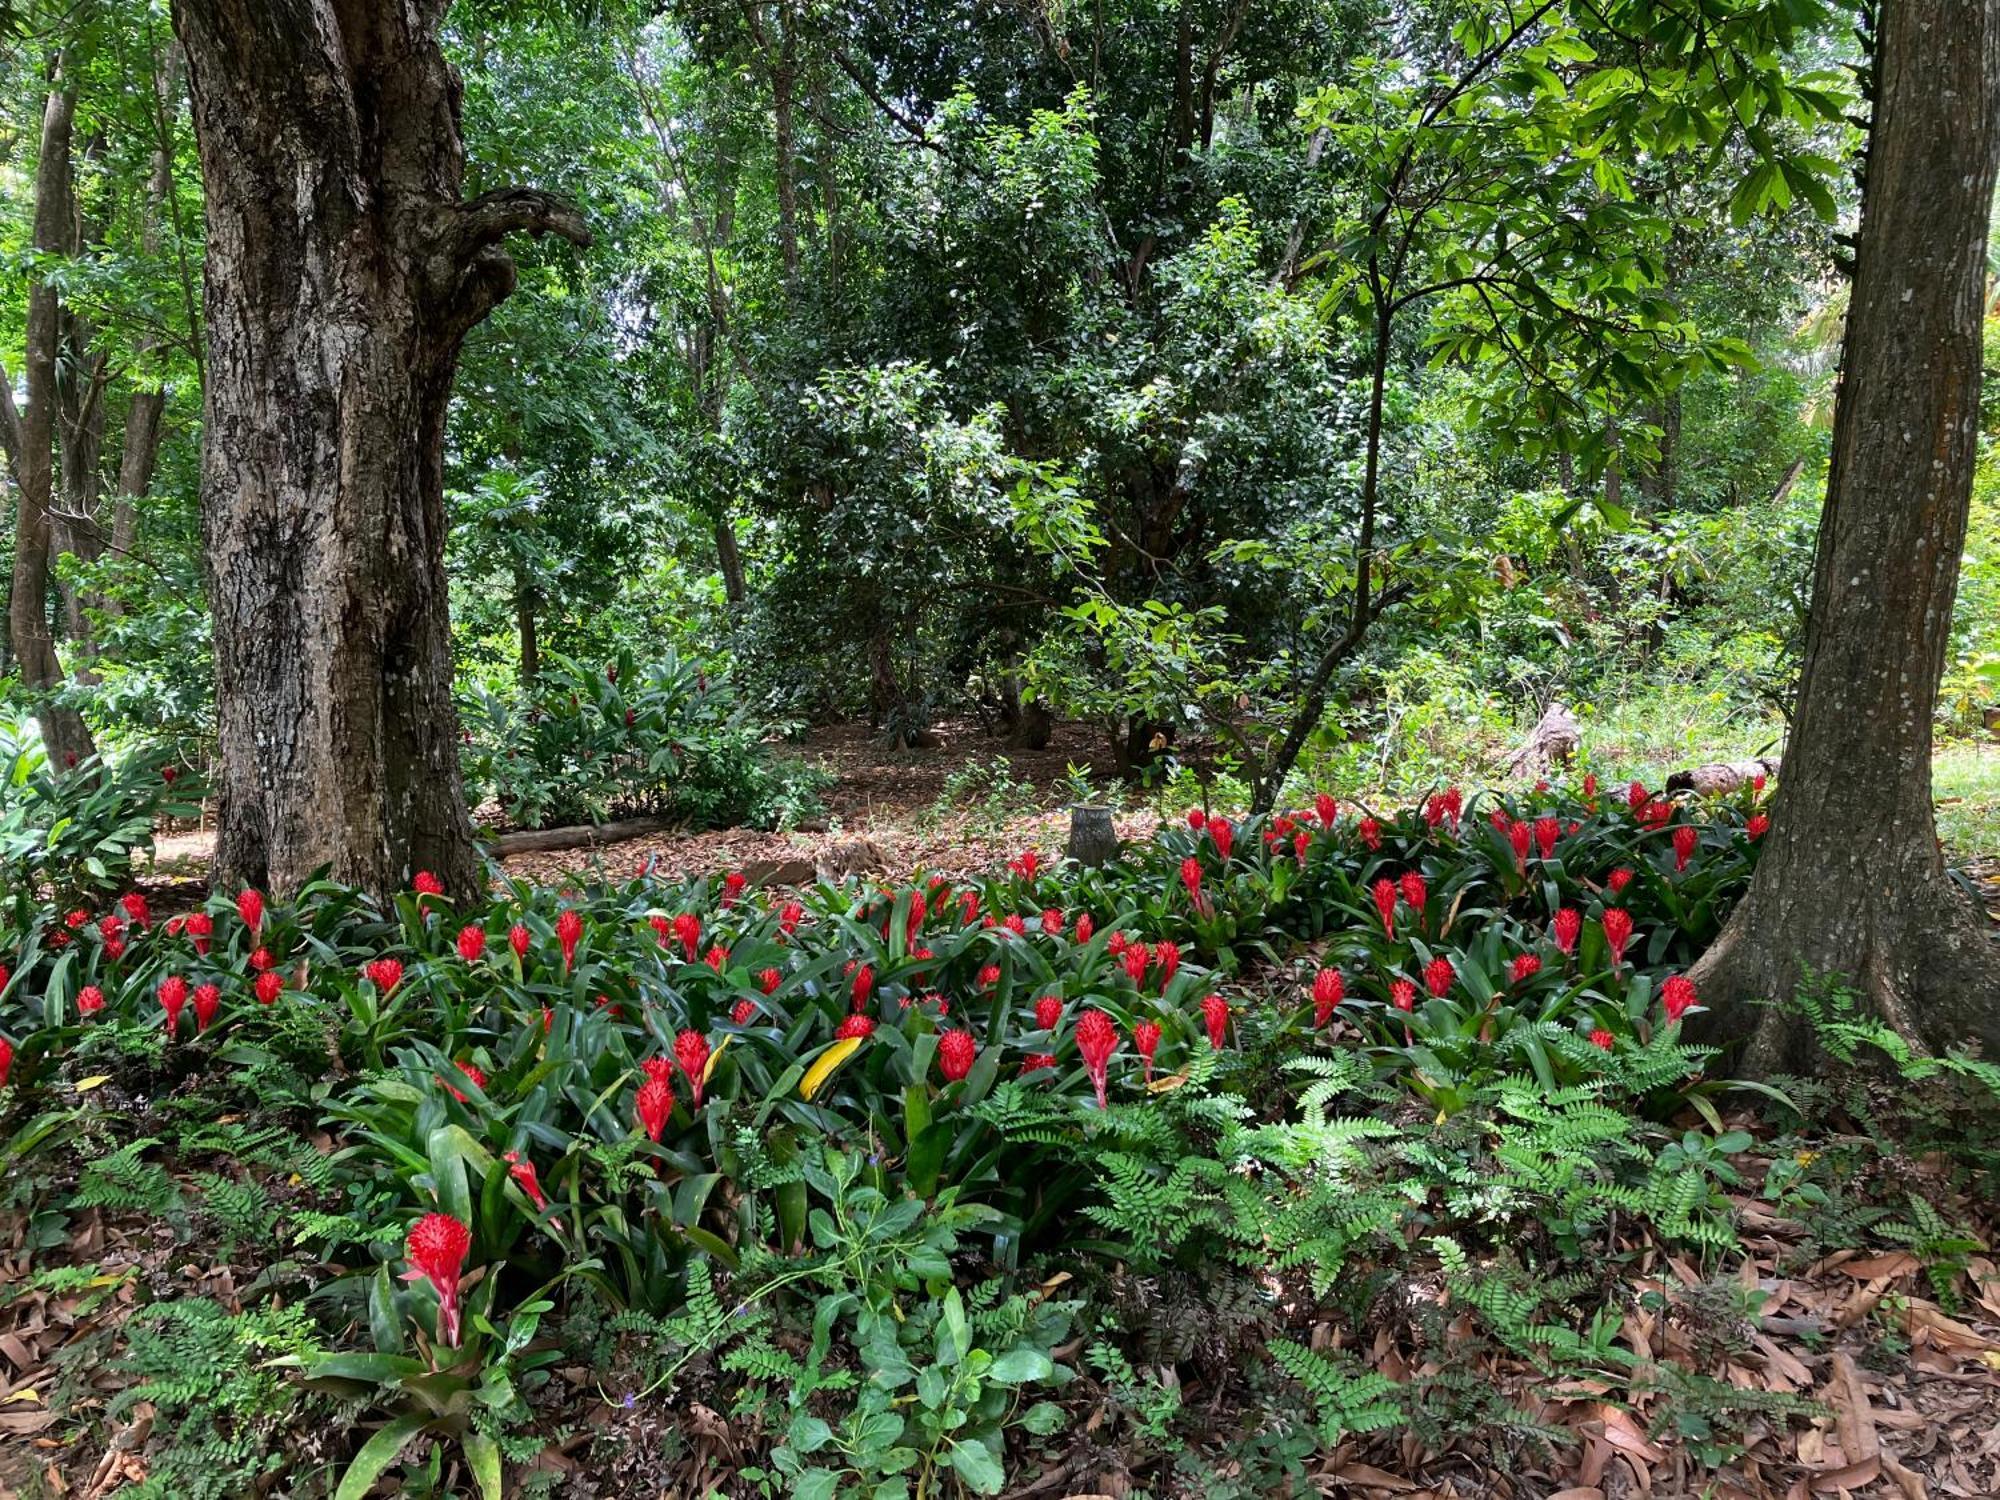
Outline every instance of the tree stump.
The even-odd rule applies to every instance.
[[[1111,808],[1103,806],[1078,805],[1071,808],[1071,826],[1066,849],[1068,858],[1086,866],[1100,867],[1116,859],[1120,853],[1121,845],[1113,822]]]

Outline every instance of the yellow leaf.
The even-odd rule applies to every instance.
[[[704,1086],[708,1083],[723,1053],[729,1044],[731,1038],[726,1035],[711,1053],[705,1065],[701,1080]]]
[[[2000,1350],[1990,1349],[1981,1352],[1979,1359],[1990,1368],[1996,1370],[2000,1370]]]
[[[110,1081],[111,1075],[97,1075],[79,1081],[75,1086],[75,1092],[81,1093],[93,1090]]]
[[[864,1039],[859,1037],[848,1037],[836,1041],[823,1051],[804,1075],[800,1087],[801,1098],[810,1100],[831,1075],[861,1046]]]
[[[1153,1080],[1147,1087],[1149,1093],[1158,1094],[1176,1089],[1189,1082],[1189,1074],[1184,1071]]]
[[[17,1402],[25,1402],[40,1403],[42,1398],[39,1392],[32,1388],[25,1388],[6,1397],[0,1404],[11,1404]]]

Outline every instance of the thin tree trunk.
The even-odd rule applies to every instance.
[[[732,519],[726,510],[715,521],[714,531],[719,567],[724,582],[726,602],[731,605],[741,605],[747,601],[747,589],[744,569]]]
[[[24,355],[28,410],[19,417],[19,438],[15,461],[17,492],[15,553],[9,604],[10,637],[23,684],[37,696],[36,714],[51,763],[59,769],[71,767],[94,752],[94,743],[80,714],[49,697],[65,684],[49,610],[55,420],[60,401],[57,374],[62,319],[58,291],[48,281],[36,276],[28,287]],[[74,232],[71,149],[75,101],[59,59],[45,107],[36,180],[35,248],[51,254],[67,253]]]
[[[463,201],[458,85],[438,42],[445,0],[369,6],[329,0],[176,0],[173,18],[187,61],[208,222],[203,524],[215,626],[219,823],[217,878],[294,890],[317,869],[381,894],[428,868],[456,892],[482,879],[460,784],[444,560],[443,449],[447,404],[463,335],[513,289],[516,273],[500,244],[507,233],[555,231],[583,244],[589,237],[575,211],[543,193],[510,189]]]
[[[522,690],[531,688],[539,674],[539,648],[535,590],[525,575],[517,569],[515,577],[515,604],[519,649],[518,678]]]
[[[1883,6],[1860,235],[1795,727],[1760,864],[1746,898],[1693,976],[1720,1034],[1750,1033],[1749,1070],[1797,1067],[1812,1054],[1811,1030],[1787,1011],[1749,1008],[1748,1001],[1789,998],[1808,975],[1837,976],[1854,985],[1877,1014],[1916,1044],[1934,1049],[1979,1037],[1988,1056],[2000,1055],[2000,962],[1977,914],[1948,883],[1936,834],[1931,783],[1933,712],[1948,645],[1977,445],[1987,234],[2000,149],[2000,0],[1890,0]]]

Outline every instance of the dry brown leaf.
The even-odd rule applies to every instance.
[[[1904,1251],[1897,1251],[1863,1260],[1849,1260],[1837,1267],[1841,1273],[1854,1279],[1866,1281],[1881,1277],[1895,1277],[1913,1273],[1920,1268],[1920,1263],[1914,1255]]]
[[[1809,1481],[1809,1488],[1817,1493],[1852,1490],[1873,1482],[1880,1474],[1882,1466],[1878,1455],[1860,1462],[1846,1465],[1838,1469],[1824,1471],[1811,1477]]]
[[[1418,1486],[1409,1480],[1364,1463],[1349,1461],[1336,1472],[1323,1476],[1330,1482],[1346,1486],[1386,1490],[1402,1493],[1416,1490]]]
[[[1833,1408],[1842,1451],[1850,1464],[1860,1464],[1879,1455],[1880,1444],[1870,1403],[1854,1360],[1843,1351],[1832,1355],[1832,1373],[1826,1398]]]

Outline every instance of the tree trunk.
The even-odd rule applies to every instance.
[[[218,725],[216,878],[292,891],[317,869],[381,894],[429,868],[454,892],[479,885],[482,873],[461,791],[444,564],[443,447],[449,393],[463,336],[514,288],[515,271],[499,244],[510,231],[555,231],[583,244],[589,237],[574,210],[537,191],[507,190],[461,201],[460,86],[438,43],[445,0],[176,0],[173,19],[187,62],[207,215],[205,418],[201,509],[214,617]]]
[[[539,650],[535,590],[523,573],[517,570],[515,578],[515,606],[519,648],[518,681],[524,691],[532,687],[539,673]]]
[[[50,699],[66,680],[56,649],[49,608],[55,416],[60,403],[58,373],[61,309],[57,288],[38,275],[28,287],[24,347],[27,411],[21,415],[14,461],[17,497],[15,554],[9,602],[10,635],[22,682],[36,698],[36,715],[51,763],[60,771],[95,753],[90,733],[79,713]],[[59,60],[45,108],[37,169],[34,244],[39,251],[68,254],[74,230],[71,149],[75,102]]]
[[[1795,728],[1762,857],[1747,897],[1692,975],[1721,1035],[1749,1035],[1748,1069],[1800,1067],[1813,1053],[1809,1027],[1776,1009],[1749,1010],[1744,1001],[1790,998],[1806,975],[1840,976],[1907,1039],[1933,1050],[1979,1037],[1988,1056],[2000,1055],[2000,960],[1975,913],[1947,881],[1935,829],[1931,784],[1932,718],[1948,640],[1977,444],[1986,238],[2000,150],[2000,0],[1887,0],[1882,14],[1860,236]]]
[[[727,511],[725,498],[723,502],[725,509],[714,522],[714,533],[719,567],[724,585],[726,602],[731,606],[743,605],[747,599],[747,588],[740,550],[736,537],[733,523]]]

